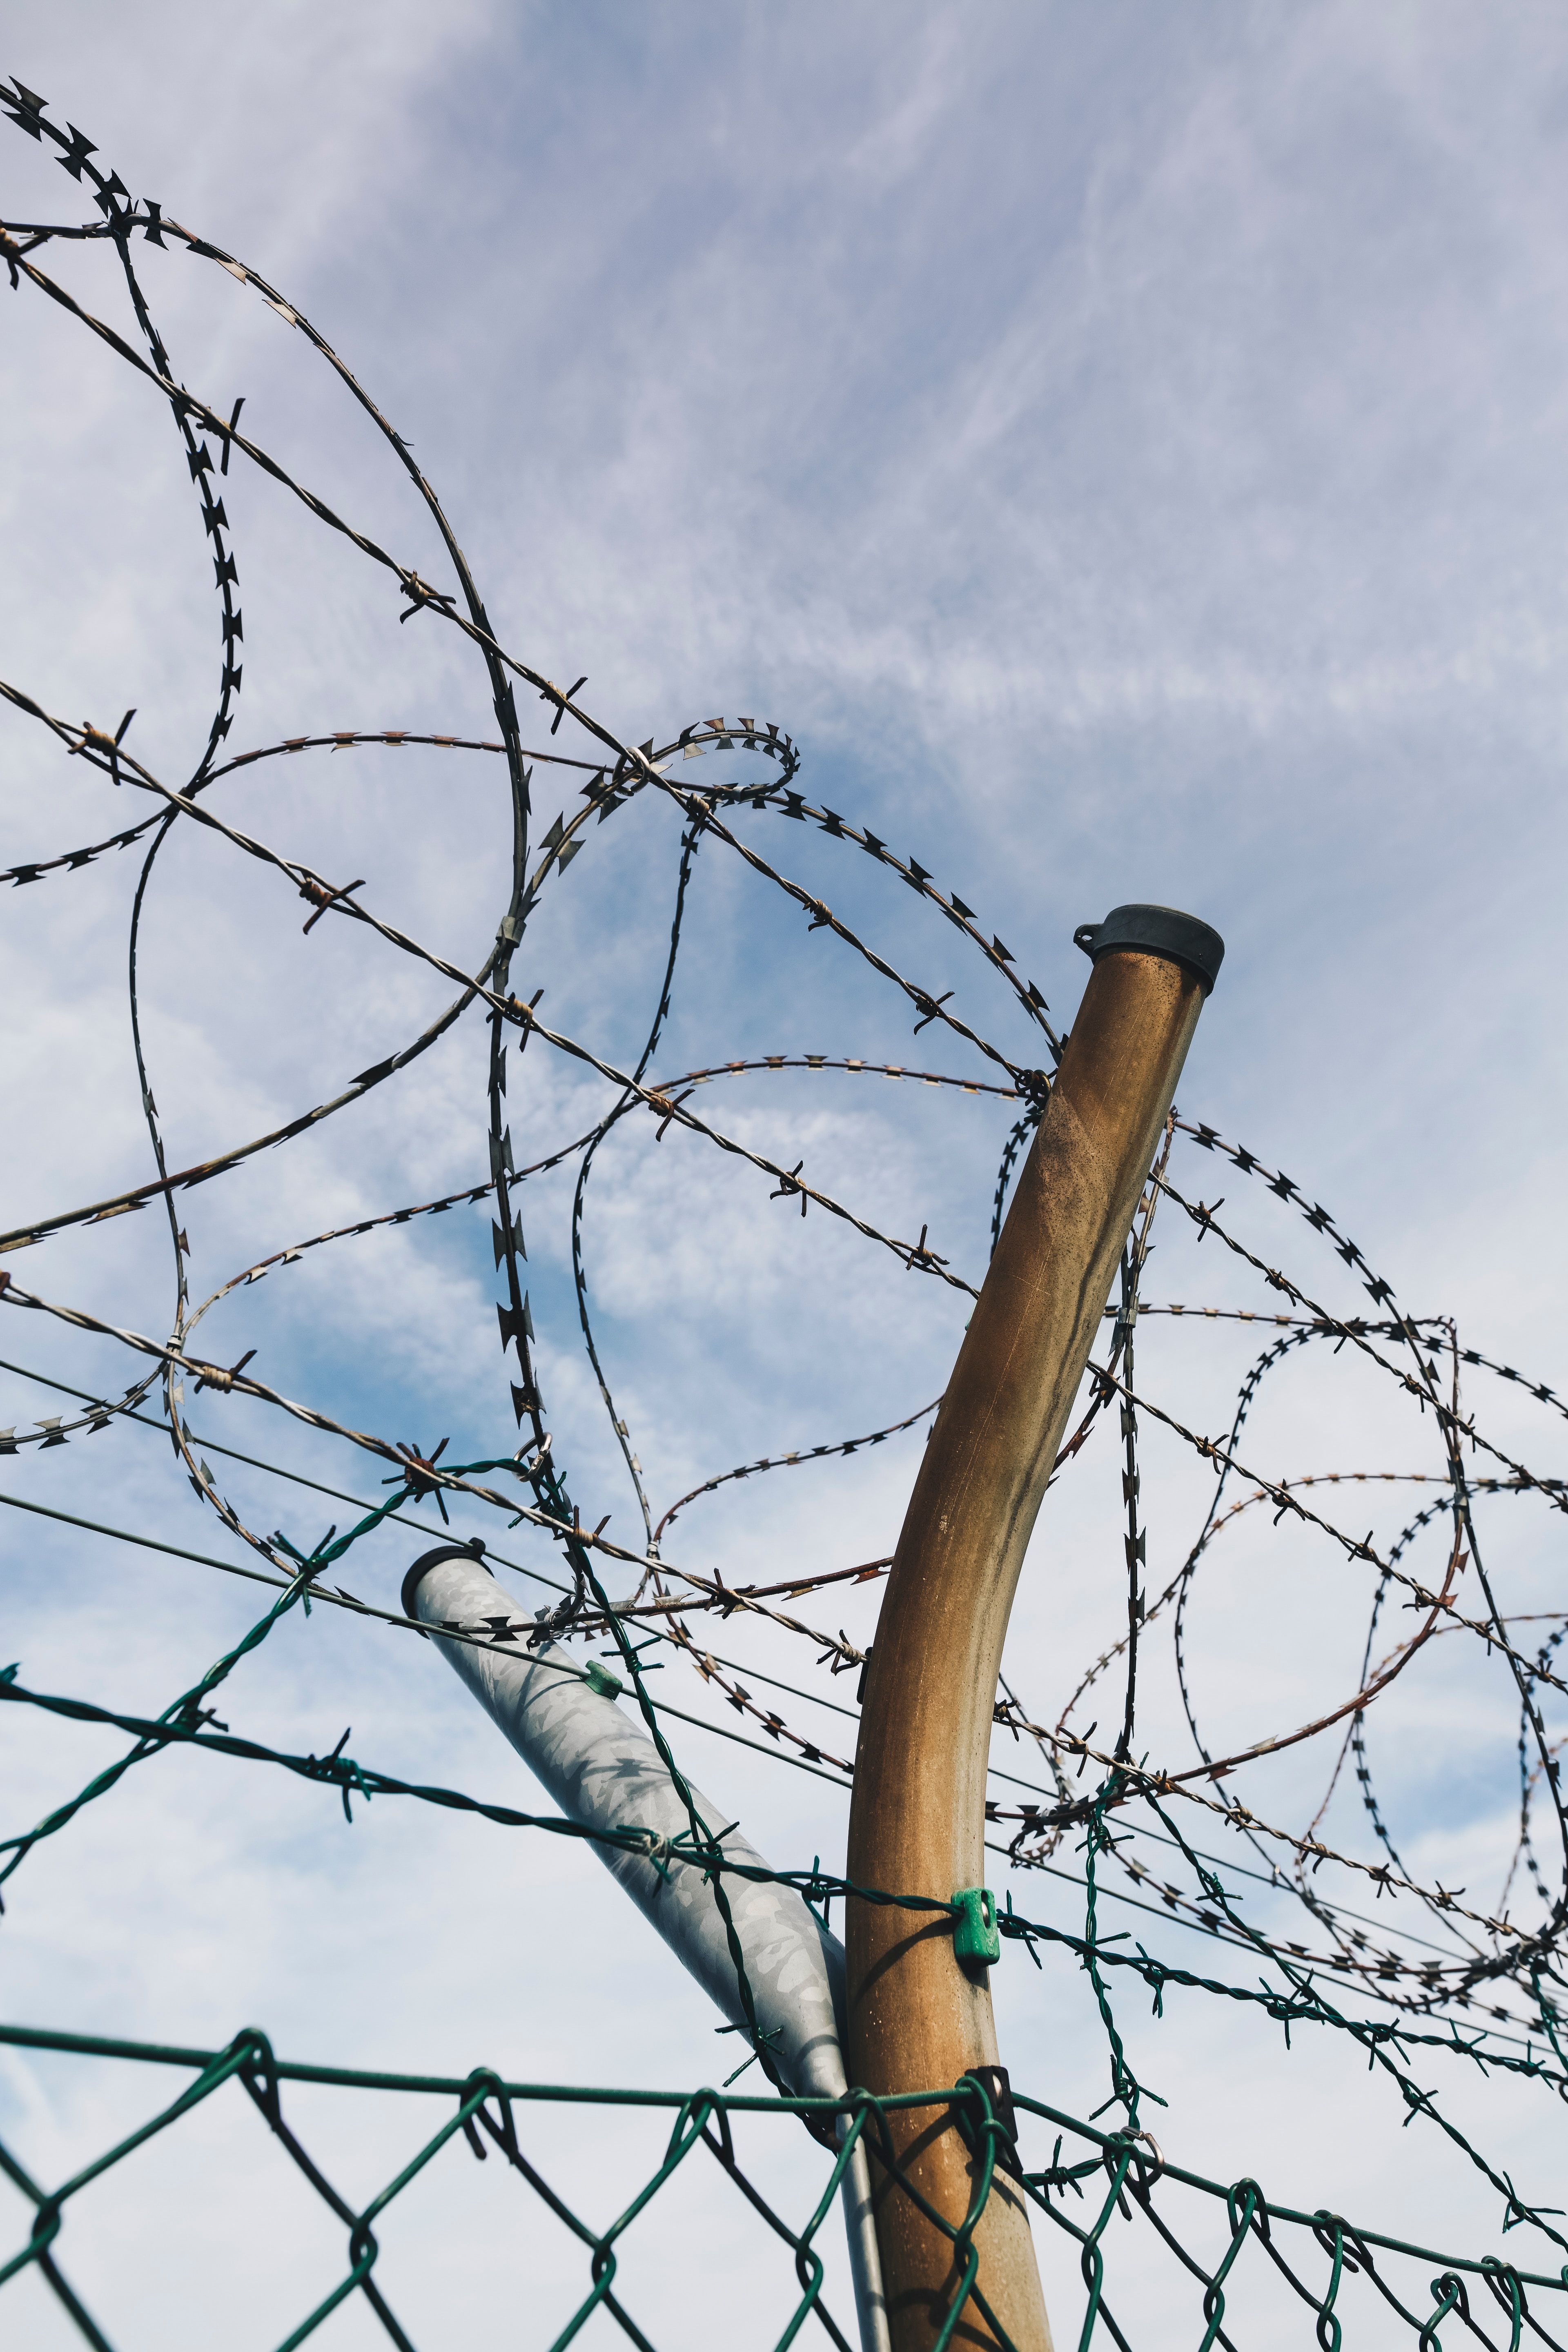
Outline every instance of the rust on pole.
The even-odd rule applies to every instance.
[[[1225,950],[1209,926],[1169,908],[1132,906],[1074,934],[1095,965],[915,1482],[883,1602],[866,1681],[849,1826],[847,1876],[859,1885],[950,1900],[984,1883],[984,1805],[994,1700],[1008,1617],[1026,1549],[1195,1024]],[[953,1918],[850,1900],[846,1906],[851,2081],[877,2095],[951,2086],[968,2071],[999,2064],[986,1968],[955,1957]],[[980,2262],[975,2284],[1005,2335],[997,2336],[972,2297],[951,2342],[1049,2352],[1050,2339],[1025,2199],[1000,2168],[973,2239]],[[952,2242],[873,2159],[884,2283],[896,2352],[927,2352],[942,2329],[959,2278]],[[900,2166],[925,2200],[956,2229],[967,2213],[975,2159],[946,2110],[896,2111],[889,2119]]]

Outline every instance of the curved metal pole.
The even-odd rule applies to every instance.
[[[983,1884],[985,1777],[1004,1637],[1025,1552],[1173,1090],[1224,945],[1208,927],[1166,908],[1126,908],[1077,936],[1096,964],[915,1483],[883,1603],[866,1682],[849,1831],[848,1877],[862,1885],[940,1898]],[[850,1900],[847,1906],[850,2079],[877,2095],[948,2085],[971,2069],[999,2063],[986,1970],[954,1957],[953,1920]],[[883,2172],[876,2189],[884,2284],[896,2352],[930,2352],[949,2311],[957,2280],[952,2243]],[[1016,2352],[1049,2352],[1050,2339],[1024,2198],[999,2169],[973,2238],[980,2260],[976,2284]],[[900,2164],[925,2198],[956,2228],[966,2214],[974,2162],[952,2121],[918,2110],[889,2116]],[[955,2347],[994,2346],[1000,2340],[972,2300],[951,2339]]]

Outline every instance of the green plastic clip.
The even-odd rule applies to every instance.
[[[625,1687],[621,1680],[595,1659],[588,1659],[584,1669],[584,1678],[589,1688],[600,1696],[612,1699],[619,1696]]]
[[[961,1961],[989,1967],[999,1960],[1001,1948],[994,1895],[989,1888],[978,1887],[955,1891],[951,1899],[957,1912],[954,1925],[953,1949],[955,1958]]]

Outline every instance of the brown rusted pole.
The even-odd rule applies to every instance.
[[[1095,966],[915,1482],[882,1606],[866,1683],[848,1836],[848,1877],[860,1885],[940,1898],[983,1885],[985,1777],[1004,1637],[1025,1552],[1194,1026],[1224,949],[1210,927],[1168,908],[1128,906],[1074,935]],[[952,1918],[849,1900],[847,1908],[850,2080],[877,2094],[952,2086],[968,2070],[999,2063],[986,1969],[955,1958]],[[896,2352],[928,2352],[941,2330],[957,2283],[952,2245],[873,2159],[884,2283]],[[1000,2170],[973,2237],[980,2259],[976,2285],[1018,2352],[1049,2352],[1050,2340],[1025,2200]],[[900,2164],[926,2199],[956,2227],[966,2214],[975,2161],[946,2109],[889,2116]],[[955,2347],[994,2346],[999,2340],[972,2300],[951,2339]]]

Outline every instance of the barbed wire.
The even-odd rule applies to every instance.
[[[290,1757],[220,1726],[209,1702],[285,1617],[316,1603],[359,1616],[368,1629],[423,1630],[328,1581],[327,1570],[390,1521],[429,1530],[414,1514],[463,1506],[497,1537],[521,1527],[551,1546],[557,1574],[481,1549],[556,1595],[536,1616],[440,1628],[437,1637],[505,1650],[537,1637],[610,1637],[638,1711],[691,1815],[680,1850],[710,1872],[727,1922],[726,1874],[736,1866],[709,1837],[671,1745],[672,1722],[721,1733],[837,1785],[850,1784],[855,1760],[758,1697],[752,1684],[853,1722],[858,1711],[830,1695],[868,1654],[844,1627],[822,1627],[799,1604],[877,1581],[889,1558],[742,1580],[665,1551],[673,1529],[719,1490],[827,1460],[846,1464],[940,1412],[940,1398],[860,1434],[784,1446],[689,1485],[662,1507],[656,1470],[646,1467],[595,1327],[588,1179],[621,1127],[655,1148],[673,1131],[722,1157],[748,1185],[758,1216],[810,1209],[907,1270],[976,1297],[984,1270],[937,1248],[929,1216],[917,1240],[691,1107],[702,1089],[736,1078],[916,1084],[956,1109],[1009,1105],[990,1200],[994,1247],[1015,1172],[1047,1108],[1064,1041],[1013,953],[957,891],[868,827],[805,796],[800,748],[773,720],[703,716],[637,744],[624,740],[581,699],[585,677],[563,690],[504,645],[437,498],[407,445],[321,334],[251,265],[133,199],[45,100],[16,83],[0,94],[7,120],[86,187],[100,217],[86,224],[0,224],[0,260],[22,320],[33,297],[44,299],[128,369],[134,390],[167,403],[215,565],[216,686],[195,766],[176,781],[157,773],[127,741],[136,712],[113,728],[54,713],[23,682],[0,678],[0,698],[108,788],[141,797],[147,813],[75,848],[6,867],[14,888],[87,871],[122,849],[142,851],[128,929],[130,1018],[141,1101],[156,1174],[95,1200],[36,1206],[1,1238],[0,1307],[107,1342],[140,1360],[119,1396],[55,1381],[86,1408],[0,1428],[0,1454],[39,1458],[83,1437],[157,1428],[205,1509],[258,1564],[245,1567],[16,1496],[3,1501],[100,1536],[151,1547],[277,1588],[279,1597],[238,1643],[156,1718],[0,1678],[0,1705],[118,1730],[132,1742],[111,1764],[32,1828],[0,1839],[8,1877],[132,1769],[174,1748],[270,1766],[355,1797],[400,1796],[473,1812],[500,1827],[597,1836],[576,1826],[363,1767],[338,1748]],[[1018,2095],[1017,2105],[1082,2136],[1094,2152],[1018,2178],[1082,2251],[1088,2336],[1100,2321],[1123,2344],[1105,2302],[1101,2249],[1111,2218],[1138,2209],[1204,2286],[1206,2341],[1226,2343],[1223,2281],[1244,2246],[1258,2242],[1315,2312],[1320,2343],[1339,2343],[1339,2283],[1360,2269],[1426,2343],[1456,2310],[1479,2334],[1456,2260],[1433,2296],[1441,2308],[1414,2316],[1378,2273],[1372,2249],[1391,2242],[1321,2214],[1287,2214],[1245,2181],[1227,2189],[1141,2154],[1144,2091],[1131,2071],[1109,1986],[1132,1969],[1159,2008],[1172,1984],[1255,2006],[1285,2028],[1321,2024],[1360,2047],[1417,2114],[1462,2151],[1501,2201],[1503,2228],[1528,2227],[1568,2252],[1548,2210],[1520,2192],[1416,2084],[1410,2057],[1436,2048],[1568,2095],[1562,2044],[1568,1827],[1560,1788],[1567,1613],[1503,1606],[1477,1524],[1481,1505],[1506,1495],[1568,1512],[1568,1480],[1484,1429],[1461,1392],[1461,1370],[1484,1370],[1524,1402],[1568,1415],[1568,1401],[1468,1343],[1446,1314],[1412,1316],[1331,1212],[1208,1123],[1171,1115],[1124,1255],[1106,1345],[1053,1476],[1066,1475],[1115,1406],[1126,1627],[1069,1677],[1071,1693],[1053,1721],[1037,1720],[1012,1679],[998,1690],[994,1718],[1043,1777],[994,1768],[987,1817],[1016,1868],[1055,1872],[1070,1837],[1081,1839],[1085,1933],[1026,1917],[1010,1907],[1001,1931],[1037,1959],[1043,1948],[1068,1955],[1093,1986],[1125,2128],[1102,2136]],[[150,878],[175,828],[224,872],[255,867],[306,905],[305,938],[329,916],[438,977],[455,992],[394,1052],[264,1134],[173,1169],[153,1088],[138,981]],[[221,1306],[317,1251],[431,1217],[487,1206],[508,1433],[464,1464],[446,1447],[359,1428],[323,1396],[293,1400],[246,1367],[210,1360],[195,1346],[199,1326]],[[243,705],[244,644],[234,532],[223,503],[231,465],[253,469],[387,575],[406,608],[397,619],[446,626],[481,667],[500,736],[356,727],[226,750]],[[258,762],[376,748],[502,761],[511,849],[493,944],[474,970],[390,921],[362,878],[334,881],[223,813],[224,785]],[[475,1139],[474,1182],[266,1248],[193,1303],[178,1196],[313,1132],[352,1103],[392,1084],[460,1024],[481,1019],[489,1030],[483,1146]],[[177,248],[225,272],[300,337],[358,405],[424,505],[452,569],[439,588],[340,513],[243,432],[244,398],[206,400],[181,381],[140,274],[144,250]],[[956,1071],[804,1047],[655,1075],[693,917],[690,886],[698,858],[721,859],[803,917],[903,1015],[963,1057]],[[1201,1727],[1192,1667],[1193,1596],[1220,1538],[1266,1507],[1357,1579],[1363,1662],[1333,1706],[1237,1744]],[[1402,1860],[1388,1807],[1375,1790],[1366,1724],[1373,1707],[1435,1655],[1461,1655],[1507,1694],[1520,1812],[1495,1907]],[[603,828],[633,806],[667,819],[675,850],[668,943],[651,1007],[628,1004],[640,1042],[628,1065],[547,1022],[513,989],[512,968],[542,908]],[[581,1353],[641,1521],[640,1541],[608,1537],[609,1513],[583,1503],[590,1475],[562,1459],[525,1270],[523,1199],[552,1171],[574,1171],[567,1250]],[[1238,1450],[1254,1408],[1281,1366],[1321,1360],[1366,1373],[1408,1415],[1426,1465],[1267,1474]],[[908,888],[922,916],[942,920],[1041,1063],[1020,1057],[963,1016],[935,981],[896,965],[874,936],[758,845],[805,827],[801,839],[855,851]],[[16,1259],[55,1237],[163,1203],[173,1307],[164,1339],[47,1297],[19,1277]],[[391,1491],[375,1504],[193,1431],[187,1408],[201,1394],[242,1397],[376,1460]],[[1195,1193],[1184,1170],[1226,1166],[1295,1213],[1371,1302],[1372,1313],[1342,1314]],[[1174,1408],[1190,1385],[1152,1374],[1137,1325],[1163,1317],[1171,1341],[1218,1322],[1270,1326],[1277,1334],[1241,1378],[1224,1437]],[[520,1160],[508,1124],[508,1050],[531,1051],[603,1091],[605,1107],[567,1140]],[[356,1524],[308,1546],[266,1530],[220,1487],[207,1452],[357,1504]],[[1240,1949],[1271,1971],[1260,1990],[1119,1948],[1099,1932],[1100,1902],[1113,1900]],[[374,2287],[366,2217],[325,2189],[288,2137],[276,2100],[281,2075],[258,2036],[199,2063],[204,2096],[237,2078],[340,2217],[352,2225],[355,2254],[347,2292],[363,2287],[395,2341],[405,2341]],[[1154,1303],[1142,1297],[1156,1216],[1178,1216],[1235,1277],[1280,1305]],[[1269,1819],[1242,1801],[1252,1768],[1291,1748],[1329,1757],[1327,1790],[1303,1822]],[[1211,2272],[1172,2238],[1152,2194],[1167,2176],[1226,2200],[1231,2251]],[[33,257],[110,246],[119,263],[137,341],[90,310]],[[1331,1514],[1348,1488],[1429,1484],[1436,1495],[1384,1546]],[[704,1629],[715,1617],[810,1643],[794,1682],[715,1654]],[[1154,1629],[1169,1628],[1171,1664],[1196,1762],[1144,1744]],[[447,2090],[476,2147],[476,2124],[537,2184],[521,2159],[507,2101],[533,2095],[489,2074]],[[655,1699],[646,1648],[681,1657],[761,1740]],[[1151,1523],[1149,1434],[1179,1449],[1209,1482],[1194,1533],[1170,1539],[1193,1486],[1162,1469],[1155,1480],[1166,1517]],[[962,2256],[1015,2130],[976,2086],[979,2201],[954,2238]],[[848,1897],[944,1909],[821,1871],[765,1873],[827,1907]],[[1307,2230],[1332,2263],[1322,2294],[1310,2292],[1269,2236],[1270,2216]],[[734,2171],[725,2117],[743,2107],[703,2091],[684,2107],[682,2155],[700,2137]],[[1286,1928],[1301,1914],[1317,1946],[1253,1925],[1217,1873],[1239,1871],[1274,1896]],[[39,2194],[30,2252],[94,2343],[54,2269],[60,2205]],[[572,748],[524,749],[516,691],[528,688]],[[1513,2345],[1528,2324],[1521,2273],[1474,2263],[1510,2317]],[[534,784],[559,769],[581,802],[534,835]],[[1080,2230],[1063,2201],[1103,2165],[1111,2187],[1098,2221]],[[593,2243],[598,2301],[642,2342],[609,2289],[608,2238]],[[784,2228],[816,2308],[822,2270],[810,2240]],[[1336,1843],[1320,1834],[1350,1761],[1356,1789]],[[1441,1577],[1408,1563],[1428,1529],[1447,1543]],[[1152,1532],[1176,1563],[1152,1598],[1147,1555]],[[690,762],[724,754],[736,767],[723,781],[694,784]],[[1200,1850],[1182,1822],[1227,1840],[1222,1861]],[[743,1958],[730,1930],[742,2007],[754,2020]],[[1328,1988],[1352,1989],[1380,2013],[1357,2017]],[[1415,1630],[1380,1634],[1386,1611],[1411,1612]],[[1562,1849],[1562,1870],[1542,1858],[1542,1823]],[[647,1851],[635,1823],[607,1842]],[[1096,1741],[1099,1693],[1116,1733]],[[1389,1901],[1388,1925],[1352,1906]]]

